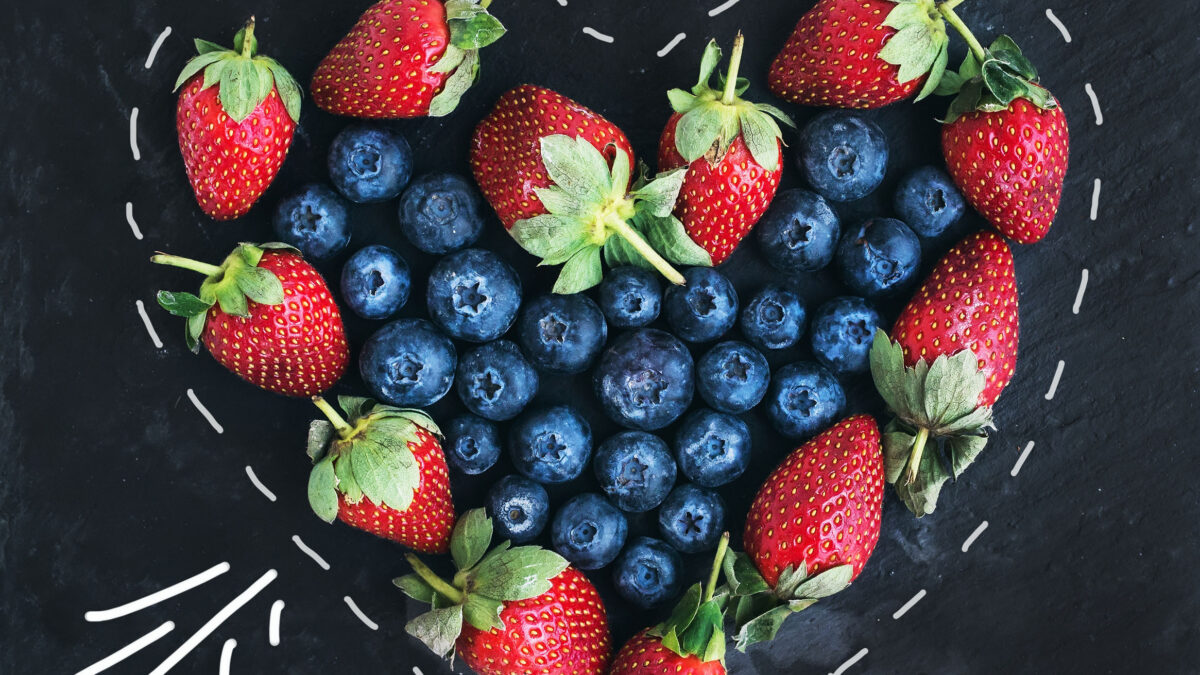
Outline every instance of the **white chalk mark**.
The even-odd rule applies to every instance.
[[[657,52],[657,56],[661,58],[665,56],[677,46],[681,42],[686,38],[686,34],[681,32],[676,35],[670,42]]]
[[[283,600],[277,599],[272,605],[270,610],[269,625],[269,642],[271,646],[278,646],[280,643],[280,624],[281,614],[285,604]]]
[[[220,658],[219,675],[230,675],[231,662],[233,651],[237,644],[236,639],[230,638],[223,645]]]
[[[141,240],[143,239],[143,235],[133,216],[133,206],[131,202],[126,202],[125,207],[125,213],[127,222],[131,229],[136,239]]]
[[[841,664],[831,675],[841,675],[849,668],[865,657],[868,653],[868,648],[862,648],[861,650]]]
[[[413,674],[416,675],[424,675],[420,668],[414,666],[413,669]]]
[[[582,32],[600,41],[607,43],[614,43],[614,37],[602,33],[590,27],[583,27]]]
[[[1089,273],[1086,268],[1082,270],[1080,283],[1073,307],[1073,314],[1078,315],[1080,311],[1082,302],[1085,294],[1089,278]]]
[[[1102,180],[1098,178],[1094,180],[1094,185],[1091,205],[1090,220],[1095,221],[1098,219],[1100,199]]]
[[[985,520],[980,524],[964,542],[961,548],[962,552],[967,552],[969,548],[988,526],[988,522]]]
[[[275,502],[277,499],[276,495],[263,484],[259,479],[251,466],[247,464],[245,471],[250,480],[257,489],[272,502]]]
[[[727,10],[737,4],[740,0],[727,0],[727,1],[716,7],[708,11],[708,16],[714,17]]]
[[[1030,454],[1035,445],[1034,441],[1029,441],[1026,445],[1010,473],[1011,477],[1016,477]]]
[[[304,543],[298,535],[293,535],[292,540],[297,547],[304,553],[314,560],[321,568],[327,571],[330,569],[330,565],[325,559]]]
[[[163,348],[163,344],[156,331],[145,309],[144,303],[140,300],[135,301],[137,310],[152,341],[156,348],[160,349]]]
[[[922,599],[924,598],[927,593],[925,589],[921,589],[907,602],[893,614],[893,619],[898,620]]]
[[[1056,370],[1049,389],[1044,398],[1048,401],[1053,399],[1060,381],[1065,365],[1064,361],[1060,360],[1057,365]]]
[[[568,0],[557,0],[558,4],[563,7],[566,7],[568,4]]]
[[[215,419],[209,410],[202,404],[194,393],[193,389],[189,388],[186,392],[188,397],[196,408],[215,430],[219,434],[223,434],[223,428]]]
[[[1067,28],[1058,18],[1050,8],[1046,9],[1046,16],[1051,22],[1061,33],[1066,43],[1071,43],[1072,38]]]
[[[176,665],[207,637],[211,634],[225,621],[276,579],[278,575],[276,570],[270,569],[233,600],[219,611],[160,664],[149,675],[163,675]]]
[[[150,69],[157,54],[160,48],[172,31],[171,27],[167,26],[157,37],[148,55],[144,65],[145,69]]]
[[[161,638],[174,629],[175,625],[173,621],[167,621],[155,629],[108,656],[82,670],[78,671],[77,675],[94,675],[108,669]]]
[[[378,630],[378,625],[364,614],[351,597],[347,595],[343,599],[346,604],[359,620],[372,630]]]
[[[84,619],[89,622],[102,622],[122,617],[134,613],[199,586],[229,571],[230,567],[229,562],[221,562],[205,571],[142,598],[111,609],[85,612]]]
[[[1104,120],[1099,101],[1091,83],[1085,83],[1085,90],[1091,101],[1095,116],[1095,124],[1098,126],[1103,124]]]
[[[129,123],[129,141],[133,157],[135,161],[140,161],[141,155],[137,141],[137,122],[139,110],[136,106],[131,111]]]

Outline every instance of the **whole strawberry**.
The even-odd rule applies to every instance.
[[[347,36],[340,40],[318,66],[310,86],[314,101],[321,109],[334,114],[365,118],[406,118],[449,115],[475,80],[479,69],[479,50],[498,40],[506,32],[501,23],[486,11],[489,0],[390,0],[380,0],[365,10]]]
[[[1018,346],[1018,297],[1011,250],[1003,238],[991,232],[979,232],[964,239],[946,254],[896,320],[889,339],[883,331],[878,331],[870,354],[874,383],[895,417],[885,428],[884,449],[888,483],[894,483],[901,500],[919,517],[934,510],[942,485],[952,476],[957,478],[987,444],[986,429],[992,427],[992,407],[1015,372]],[[946,456],[945,463],[939,455],[939,448]]]
[[[198,353],[200,342],[219,363],[244,380],[269,391],[296,397],[310,397],[327,389],[339,380],[348,365],[349,351],[340,312],[324,279],[294,248],[281,243],[241,244],[219,266],[161,253],[150,258],[153,262],[192,270],[207,275],[198,294],[160,291],[157,300],[168,312],[187,319],[185,336],[189,349]]]
[[[735,40],[729,68],[720,90],[711,88],[709,81],[721,57],[721,49],[711,40],[704,52],[699,80],[689,93],[677,88],[667,93],[675,112],[669,120],[660,139],[658,154],[659,170],[688,168],[674,213],[690,237],[710,254],[713,265],[722,263],[763,215],[775,195],[782,172],[782,133],[775,119],[794,126],[786,115],[772,106],[747,102],[737,96],[747,84],[737,77],[744,41],[740,32]]]
[[[314,464],[307,489],[310,506],[319,517],[331,524],[336,518],[351,526],[425,553],[445,553],[448,549],[455,520],[446,461],[441,446],[439,429],[423,411],[397,408],[358,397],[338,397],[345,418],[321,397],[314,397],[314,402],[328,420],[314,420],[310,425],[307,451]]]
[[[670,217],[686,173],[681,169],[663,174],[651,181],[640,178],[630,186],[635,160],[628,140],[621,130],[599,114],[552,90],[527,84],[503,93],[491,112],[476,126],[470,158],[476,182],[506,228],[521,246],[548,265],[564,265],[553,291],[572,294],[594,286],[602,279],[601,257],[611,266],[632,265],[655,268],[672,283],[683,284],[683,276],[671,265],[712,265],[709,255],[689,238],[679,222]]]
[[[821,0],[801,18],[782,50],[772,63],[768,77],[768,88],[776,95],[791,102],[811,106],[870,109],[882,107],[910,97],[920,89],[919,99],[933,93],[947,65],[948,37],[935,0]]]
[[[187,174],[201,209],[215,220],[228,220],[244,215],[275,178],[288,152],[300,114],[300,88],[290,74],[274,59],[257,54],[257,41],[254,36],[254,22],[253,18],[235,36],[232,50],[204,40],[194,40],[199,54],[188,62],[175,83],[175,90],[180,90],[176,118],[177,135]]]
[[[605,609],[592,583],[558,554],[533,545],[512,548],[507,540],[488,551],[494,528],[482,508],[466,512],[455,526],[449,547],[457,572],[448,583],[411,553],[407,557],[415,572],[393,581],[408,596],[432,605],[432,610],[409,621],[405,630],[445,659],[456,653],[479,675],[603,675],[610,661],[610,636]]]

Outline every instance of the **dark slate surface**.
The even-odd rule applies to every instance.
[[[285,191],[323,174],[323,154],[342,122],[308,106],[287,166],[258,209],[236,224],[214,224],[197,212],[174,143],[171,84],[196,35],[224,42],[251,11],[259,15],[262,46],[304,79],[365,3],[301,2],[124,3],[115,10],[71,0],[57,3],[9,3],[1,20],[4,176],[0,185],[0,434],[7,450],[0,466],[0,672],[75,672],[171,619],[176,630],[113,670],[146,673],[268,567],[280,577],[176,667],[176,672],[216,672],[222,641],[237,638],[233,672],[447,672],[401,628],[412,611],[389,581],[407,570],[397,547],[314,519],[303,496],[308,467],[302,448],[309,406],[256,391],[224,373],[210,358],[186,354],[179,324],[151,304],[155,289],[192,287],[199,280],[145,262],[156,248],[218,261],[236,241],[268,238],[267,213]],[[1041,67],[1068,111],[1073,139],[1071,169],[1058,223],[1045,243],[1016,250],[1022,306],[1021,362],[996,415],[1001,431],[964,479],[944,492],[938,513],[917,522],[889,495],[878,550],[854,587],[789,621],[780,641],[728,659],[732,673],[826,673],[865,647],[870,652],[848,672],[965,673],[1193,672],[1200,662],[1200,593],[1193,577],[1200,501],[1193,478],[1200,465],[1189,428],[1197,408],[1197,182],[1192,100],[1198,87],[1195,39],[1176,3],[1105,3],[1059,0],[1053,8],[1074,36],[1068,45],[1036,2],[968,3],[963,14],[983,37],[1010,31]],[[761,99],[766,65],[806,3],[744,1],[712,19],[708,3],[499,1],[495,8],[512,33],[486,52],[484,79],[450,120],[398,123],[417,151],[418,168],[464,170],[469,129],[502,90],[526,80],[554,87],[604,112],[626,130],[640,153],[651,153],[666,114],[665,88],[691,83],[703,38],[714,35],[727,44],[739,26],[749,35],[745,69]],[[897,106],[873,115],[889,133],[893,157],[883,196],[903,170],[937,158],[935,117],[942,103]],[[117,621],[88,624],[83,611],[117,606],[222,562],[233,570],[202,588]],[[395,229],[393,204],[355,209],[355,241],[396,245],[419,272],[413,297],[421,297],[430,260],[414,253]],[[743,513],[757,482],[787,449],[753,413],[757,461],[748,475],[724,491],[735,513]],[[745,298],[768,277],[751,242],[725,266]],[[511,258],[532,288],[550,282],[495,225],[486,243]],[[624,608],[599,572],[618,641],[651,619]],[[604,435],[610,431],[581,380],[561,383]],[[800,281],[812,305],[838,291],[826,273]],[[484,481],[454,481],[459,508],[479,505]],[[267,645],[268,607],[283,598],[282,645]],[[850,381],[852,410],[878,409],[867,382]],[[155,350],[134,309],[144,300],[166,346]],[[849,220],[887,212],[885,199],[870,199],[843,210]],[[218,436],[187,400],[191,387],[225,427]],[[333,564],[325,573],[292,545],[296,533]],[[242,469],[248,463],[279,497],[274,504],[253,488]],[[152,41],[167,24],[174,28],[150,70],[143,65]],[[342,604],[348,594],[381,626],[368,631]],[[130,157],[127,122],[136,105],[141,162]],[[1103,105],[1104,125],[1096,125],[1084,85],[1091,81]],[[360,345],[375,325],[350,318],[351,341]],[[146,239],[133,239],[122,213],[128,200]],[[1078,316],[1071,311],[1083,268],[1091,278]],[[1104,180],[1098,219],[1089,220],[1093,180]],[[922,588],[928,595],[899,621],[891,614]],[[1028,441],[1037,444],[1017,478],[1009,472]],[[680,31],[688,38],[664,59],[654,53]],[[1066,365],[1055,397],[1045,398],[1058,360]],[[609,46],[579,32],[585,25],[616,37]],[[961,544],[985,519],[990,524],[965,554]],[[560,381],[549,379],[543,399],[561,398]],[[455,408],[448,399],[431,411],[442,418]],[[355,374],[338,391],[363,391]],[[806,356],[798,351],[773,359],[773,366]],[[591,487],[587,479],[555,495]],[[946,247],[932,247],[926,266]]]

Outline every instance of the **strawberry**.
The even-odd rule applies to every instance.
[[[441,446],[439,429],[427,415],[418,410],[401,409],[356,397],[338,397],[345,418],[319,395],[312,400],[328,419],[311,422],[308,439],[308,454],[315,464],[310,476],[308,491],[310,506],[319,517],[331,524],[336,518],[353,527],[426,553],[444,553],[449,549],[451,531],[455,521],[446,461]]]
[[[683,284],[683,276],[671,265],[712,265],[709,255],[689,239],[681,224],[670,215],[686,173],[683,169],[661,174],[651,182],[641,178],[630,186],[635,160],[627,136],[607,119],[563,95],[541,87],[526,85],[507,91],[475,129],[470,159],[477,183],[506,228],[523,248],[542,259],[541,265],[565,264],[553,291],[574,294],[600,282],[602,255],[611,266],[634,264],[657,269],[672,283]]]
[[[189,293],[160,291],[157,302],[174,315],[187,318],[186,341],[190,350],[198,353],[200,341],[219,363],[249,383],[286,396],[309,397],[330,388],[343,374],[350,358],[340,312],[323,278],[295,249],[282,243],[241,244],[218,266],[161,253],[150,258],[153,262],[193,270],[206,275],[198,296]]]
[[[768,87],[778,97],[802,105],[869,109],[878,108],[908,98],[921,89],[918,100],[932,94],[946,68],[948,53],[948,37],[935,0],[821,0],[799,20],[782,50],[773,61],[768,76]]]
[[[737,96],[747,83],[737,77],[744,40],[740,32],[735,39],[728,72],[719,91],[709,86],[711,75],[721,58],[721,49],[711,40],[704,52],[699,80],[690,93],[676,88],[668,93],[674,111],[660,139],[658,154],[659,170],[688,167],[674,212],[690,237],[710,254],[713,264],[721,264],[763,215],[777,190],[782,172],[782,133],[775,119],[794,126],[786,115],[772,106],[744,101]]]
[[[385,0],[380,0],[366,9],[348,34],[338,42],[318,66],[310,86],[314,101],[321,109],[334,114],[366,118],[406,118],[447,115],[455,109],[463,95],[475,81],[479,68],[479,50],[499,39],[506,32],[501,23],[486,11],[489,0]]]
[[[738,626],[737,647],[743,651],[749,644],[772,639],[787,616],[845,588],[861,571],[879,539],[884,480],[884,469],[878,428],[872,417],[861,414],[842,421],[793,451],[769,476],[759,490],[748,512],[743,539],[746,553],[729,553],[723,564],[732,599],[727,611]]]
[[[885,428],[884,445],[887,482],[895,484],[899,497],[919,517],[934,510],[941,487],[953,475],[956,479],[987,444],[986,429],[992,427],[992,407],[1015,373],[1018,344],[1018,299],[1012,252],[1003,238],[989,231],[968,236],[946,254],[896,320],[889,339],[883,331],[877,332],[871,352],[871,370],[877,388],[896,418]],[[936,450],[924,451],[932,438],[948,460],[944,463]]]
[[[188,62],[175,83],[175,90],[180,90],[176,118],[177,136],[187,175],[201,209],[215,220],[228,220],[244,215],[272,182],[286,158],[300,114],[300,88],[290,74],[274,59],[257,54],[257,41],[254,36],[254,22],[253,18],[235,36],[232,50],[204,40],[194,40],[198,54]]]
[[[408,596],[432,605],[432,610],[411,620],[405,629],[445,659],[455,652],[479,675],[599,675],[606,673],[610,657],[610,635],[604,606],[590,581],[558,554],[533,545],[512,548],[507,540],[488,551],[494,528],[482,508],[466,512],[455,526],[449,547],[457,572],[450,583],[444,580],[414,555],[406,556],[414,572],[393,581]]]

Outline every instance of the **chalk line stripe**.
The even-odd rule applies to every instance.
[[[1046,11],[1046,16],[1050,21],[1061,33],[1066,43],[1071,43],[1072,38],[1067,28],[1058,18],[1049,7]]]
[[[1073,313],[1077,315],[1079,314],[1086,290],[1089,279],[1089,272],[1085,267],[1081,274],[1081,279],[1073,307]]]
[[[297,547],[304,553],[314,560],[321,568],[327,571],[330,569],[330,564],[321,556],[303,542],[299,535],[293,535],[292,540]]]
[[[378,625],[364,614],[351,597],[347,595],[343,599],[346,604],[359,620],[372,630],[378,630]]]
[[[1049,401],[1053,399],[1060,381],[1065,365],[1064,361],[1060,360],[1057,365],[1056,370],[1049,389],[1045,396],[1045,400]]]
[[[193,390],[190,388],[186,392],[188,397],[196,408],[215,430],[219,434],[223,434],[223,428],[216,420],[211,413],[199,400]]]
[[[413,674],[416,675],[424,675],[420,668],[414,666],[413,669]]]
[[[925,597],[927,593],[925,589],[921,589],[907,602],[893,614],[893,619],[898,620],[921,600]]]
[[[82,670],[78,671],[77,675],[94,675],[108,669],[161,638],[174,629],[175,625],[173,621],[167,621],[155,629],[108,656]]]
[[[230,638],[223,645],[220,660],[219,675],[230,675],[231,662],[233,651],[237,644],[236,639]]]
[[[281,613],[285,606],[285,602],[278,598],[272,605],[270,610],[269,625],[269,642],[271,646],[278,646],[280,643],[280,627]]]
[[[225,621],[276,579],[278,575],[276,570],[270,569],[233,600],[219,611],[158,666],[149,675],[163,675],[176,665],[207,637],[211,634]]]
[[[272,502],[275,502],[277,499],[276,495],[263,484],[259,479],[250,464],[245,466],[245,471],[250,480],[257,489]]]
[[[614,43],[614,37],[602,33],[590,27],[583,27],[582,32],[600,41],[607,43]]]
[[[1101,179],[1098,178],[1094,180],[1094,185],[1091,205],[1090,220],[1095,221],[1099,218],[1098,217],[1100,198],[1102,184]]]
[[[150,69],[157,54],[160,48],[172,31],[171,27],[167,26],[157,37],[148,55],[144,65],[145,69]]]
[[[1010,473],[1011,477],[1016,477],[1035,445],[1034,441],[1029,441],[1026,445]]]
[[[139,111],[138,107],[133,107],[130,115],[129,126],[129,142],[134,160],[139,162],[141,155],[137,141],[137,122]]]
[[[199,586],[229,571],[230,567],[229,562],[221,562],[205,571],[142,598],[111,609],[85,612],[84,619],[89,622],[102,622],[122,617],[134,613]]]
[[[1103,124],[1104,120],[1099,101],[1091,83],[1090,82],[1085,84],[1085,91],[1091,100],[1092,105],[1095,116],[1095,124],[1098,126]]]
[[[841,675],[849,668],[865,657],[868,653],[868,648],[862,648],[861,650],[841,664],[831,675]]]
[[[141,240],[143,239],[143,235],[133,216],[133,206],[131,202],[126,202],[125,207],[125,213],[127,222],[131,229],[136,239]]]
[[[961,548],[962,552],[967,552],[969,548],[988,526],[988,521],[984,520],[981,523],[964,542]]]
[[[563,7],[566,7],[568,4],[568,0],[557,0],[558,4]]]
[[[135,303],[139,315],[155,347],[161,349],[163,344],[156,331],[147,313],[143,302],[139,299]]]
[[[708,11],[708,17],[714,17],[729,9],[738,3],[740,0],[727,0],[727,1],[716,7]]]
[[[673,39],[657,52],[657,56],[661,58],[665,56],[677,46],[681,42],[686,38],[686,34],[681,32],[676,35]]]

